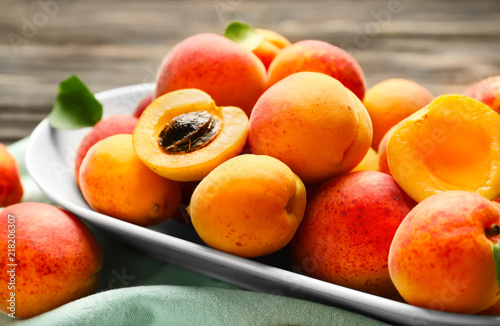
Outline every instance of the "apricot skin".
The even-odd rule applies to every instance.
[[[78,185],[79,183],[79,172],[83,159],[90,148],[99,141],[115,134],[132,134],[136,125],[139,120],[135,117],[128,115],[113,115],[99,121],[85,137],[81,141],[76,153],[75,166],[75,179]]]
[[[93,145],[85,157],[80,170],[80,185],[83,196],[89,205],[98,212],[141,226],[150,226],[164,222],[174,214],[180,202],[181,194],[178,183],[164,178],[149,170],[138,158],[132,147],[132,135],[119,134],[109,137]]]
[[[157,85],[154,98],[175,90],[191,88],[199,89],[209,94],[219,106],[233,106],[241,108],[249,115],[256,101],[266,88],[267,80],[266,70],[262,62],[251,51],[224,37],[216,34],[205,33],[189,37],[175,46],[164,59],[159,69],[156,81]]]
[[[263,40],[256,49],[252,51],[263,63],[267,70],[271,63],[279,52],[286,46],[290,45],[290,42],[284,37],[276,32],[264,29],[255,29],[256,34],[263,36]]]
[[[137,118],[141,118],[140,117],[145,109],[149,106],[154,99],[154,94],[147,94],[149,95],[145,95],[138,103],[132,115]]]
[[[361,68],[357,62],[352,56],[342,49],[326,42],[315,40],[303,40],[295,43],[283,49],[274,59],[268,69],[269,77],[269,87],[277,83],[277,82],[294,73],[305,71],[323,73],[332,77],[340,81],[344,86],[352,91],[359,99],[363,100],[365,92],[365,78]]]
[[[263,94],[255,106],[250,120],[249,143],[252,153],[272,156],[284,162],[308,185],[319,183],[351,170],[362,161],[371,144],[371,121],[360,100],[338,81],[324,74],[312,72],[299,72],[287,77],[271,87]]]
[[[398,228],[389,252],[389,269],[391,278],[402,297],[410,304],[425,308],[451,312],[473,314],[488,308],[500,299],[500,294],[493,257],[493,243],[500,243],[500,237],[487,238],[484,231],[494,223],[500,224],[500,209],[480,195],[463,191],[447,191],[427,198],[413,209]]]
[[[72,214],[54,206],[41,203],[22,203],[6,207],[0,214],[0,251],[6,255],[2,260],[2,272],[0,276],[0,298],[2,303],[0,310],[6,314],[11,313],[5,304],[13,291],[8,290],[11,275],[6,272],[12,267],[3,264],[13,264],[8,260],[8,217],[11,216],[10,220],[15,220],[15,235],[16,248],[15,253],[15,318],[29,318],[58,307],[66,303],[94,293],[98,285],[99,275],[103,262],[103,257],[101,249],[95,238],[88,228]]]
[[[490,107],[499,114],[500,112],[500,75],[487,78],[469,87],[463,94],[478,100],[484,103]]]
[[[305,216],[290,246],[290,253],[295,266],[303,274],[329,282],[377,295],[390,297],[395,295],[396,291],[390,279],[387,264],[390,244],[399,225],[411,208],[403,192],[391,176],[375,171],[361,171],[349,173],[326,182],[317,189],[308,202]]]
[[[368,89],[365,95],[363,102],[370,116],[373,126],[373,135],[372,148],[377,149],[384,134],[393,126],[402,120],[430,103],[434,97],[427,89],[417,83],[409,80],[397,78],[392,78],[381,82]]]
[[[210,246],[216,249],[244,257],[256,257],[272,253],[282,248],[291,240],[301,221],[305,210],[306,202],[306,191],[302,182],[285,164],[269,156],[247,154],[235,157],[223,163],[202,180],[193,193],[189,209],[193,225],[201,238]]]
[[[390,170],[387,155],[387,144],[390,137],[392,133],[393,128],[392,128],[383,136],[378,148],[378,161],[379,171],[387,174],[392,176]]]
[[[22,186],[18,169],[16,160],[8,151],[4,145],[0,143],[0,207],[4,207],[18,203],[22,200],[23,194],[23,186]]]
[[[369,148],[369,149],[367,153],[363,159],[351,172],[359,171],[363,171],[367,170],[372,171],[379,171],[379,162],[378,164],[379,159],[378,155],[373,148]]]

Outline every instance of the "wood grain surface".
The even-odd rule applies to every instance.
[[[305,39],[317,39],[329,42],[347,50],[356,58],[363,69],[369,86],[387,78],[396,77],[411,79],[424,85],[435,95],[446,93],[461,93],[471,84],[489,76],[500,75],[500,1],[443,1],[392,0],[360,1],[261,1],[239,0],[189,1],[63,0],[0,0],[0,142],[8,144],[29,135],[35,126],[50,112],[59,82],[76,73],[95,92],[126,85],[153,81],[156,70],[163,57],[176,43],[193,34],[205,32],[223,33],[226,23],[236,19],[248,22],[253,26],[275,30],[294,42]]]

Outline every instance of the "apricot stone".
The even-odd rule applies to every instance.
[[[92,146],[85,157],[80,170],[80,187],[83,195],[89,206],[98,212],[141,226],[150,226],[164,222],[175,213],[180,202],[181,194],[178,183],[164,178],[151,171],[140,161],[133,149],[132,142],[132,135],[120,134],[108,137]]]
[[[244,257],[256,257],[272,253],[284,247],[292,238],[301,222],[306,207],[306,190],[300,179],[283,163],[278,160],[268,156],[247,154],[235,157],[221,164],[202,180],[193,193],[189,209],[193,225],[198,234],[206,244],[216,249]]]
[[[315,40],[303,40],[286,47],[275,57],[268,69],[269,77],[269,87],[277,83],[277,82],[294,73],[305,71],[323,73],[332,77],[340,81],[344,86],[352,91],[359,99],[363,100],[365,92],[365,78],[361,68],[355,59],[348,53],[342,49],[326,42]]]
[[[392,177],[376,171],[360,171],[346,174],[322,184],[308,201],[304,219],[290,245],[291,256],[297,270],[306,275],[343,286],[382,296],[393,297],[397,292],[390,278],[387,263],[391,242],[400,223],[411,210],[405,194]]]
[[[133,146],[140,160],[154,172],[168,179],[179,181],[199,181],[212,170],[226,160],[239,154],[243,148],[247,139],[248,131],[248,119],[244,111],[236,107],[218,107],[207,93],[194,89],[186,89],[168,93],[156,99],[143,113],[133,134]],[[197,114],[203,112],[215,120],[220,128],[210,141],[204,143],[200,148],[188,152],[184,151],[174,152],[168,151],[160,145],[160,138],[167,125],[172,125],[172,121],[185,114]],[[189,134],[194,138],[186,138],[186,141],[194,140],[196,135],[201,135],[207,126],[203,125]]]
[[[373,135],[372,148],[377,149],[384,134],[393,126],[402,120],[430,103],[434,97],[428,90],[419,84],[409,80],[397,78],[391,78],[378,83],[366,91],[363,103],[369,114],[373,125]]]
[[[91,232],[79,219],[72,214],[54,206],[41,203],[22,203],[9,206],[0,212],[0,250],[3,254],[1,263],[2,271],[0,275],[0,311],[6,314],[11,314],[16,318],[29,318],[56,308],[66,303],[94,293],[99,281],[99,275],[103,262],[103,256],[100,246]],[[15,303],[11,305],[8,300]]]
[[[222,36],[209,33],[205,33],[189,37],[175,46],[164,59],[157,74],[155,98],[172,91],[190,88],[199,89],[209,94],[219,106],[235,106],[241,108],[249,115],[256,101],[266,88],[267,80],[266,68],[256,55],[242,46]]]
[[[500,299],[500,290],[497,278],[500,273],[495,267],[494,246],[500,247],[500,239],[498,227],[500,223],[500,209],[482,196],[467,191],[449,191],[436,194],[423,200],[409,213],[397,230],[389,252],[389,270],[391,278],[402,297],[410,304],[424,308],[449,312],[473,314],[489,308]]]
[[[448,94],[439,97],[432,101],[429,105],[418,111],[398,124],[389,138],[387,146],[387,156],[390,170],[392,175],[401,186],[417,203],[434,194],[449,190],[460,190],[474,192],[490,199],[500,198],[500,115],[483,103],[462,95]]]
[[[351,170],[361,162],[370,147],[372,135],[371,121],[366,110],[360,100],[337,80],[324,74],[313,72],[299,72],[287,77],[271,87],[264,93],[256,104],[250,119],[249,144],[253,154],[267,155],[277,158],[286,164],[308,185],[322,182]]]
[[[4,145],[0,143],[0,207],[9,206],[18,203],[22,200],[23,194],[23,187],[21,183],[18,167],[15,158],[9,153],[7,149]]]

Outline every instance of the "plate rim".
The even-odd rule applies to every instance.
[[[348,302],[348,309],[358,312],[383,321],[400,322],[408,322],[411,315],[425,316],[429,318],[419,319],[427,324],[456,325],[500,325],[500,316],[490,316],[459,314],[445,312],[417,307],[404,302],[400,302],[316,279],[294,272],[233,255],[207,247],[154,230],[135,225],[94,211],[70,202],[53,194],[52,190],[38,178],[37,170],[34,165],[36,160],[33,156],[39,140],[43,134],[50,133],[52,128],[49,123],[47,117],[37,125],[28,138],[25,153],[25,166],[28,174],[38,187],[50,200],[84,220],[94,225],[124,236],[130,236],[138,240],[147,242],[199,258],[217,263],[232,268],[244,269],[249,274],[272,282],[276,282],[289,287],[299,287],[288,279],[294,279],[307,286],[308,293],[313,292],[321,299],[328,301],[330,305],[335,306],[340,302]],[[155,83],[144,83],[115,88],[94,94],[98,100],[128,91],[141,88],[146,89],[152,88]],[[202,270],[192,269],[199,273],[203,274]],[[223,279],[222,280],[231,284],[231,280]]]

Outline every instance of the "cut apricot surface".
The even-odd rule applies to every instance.
[[[387,155],[390,171],[402,188],[414,199],[418,202],[436,193],[449,190],[462,190],[477,193],[489,199],[500,197],[500,116],[485,104],[468,97],[461,95],[450,94],[438,97],[429,104],[397,125],[387,143]]]
[[[244,111],[236,107],[217,107],[211,97],[204,92],[196,89],[185,89],[168,93],[158,98],[150,104],[143,113],[133,134],[133,145],[136,152],[143,163],[156,173],[168,179],[179,181],[195,181],[200,180],[216,167],[230,158],[239,154],[245,145],[248,133],[248,118]],[[175,126],[179,127],[181,134],[173,132],[169,133],[167,129]],[[164,139],[163,136],[174,134],[178,139]],[[195,122],[191,125],[186,126],[181,124],[191,120]],[[169,150],[177,145],[176,151]],[[207,114],[212,117],[206,119]],[[191,147],[196,145],[195,150]],[[169,144],[169,148],[164,144]]]

